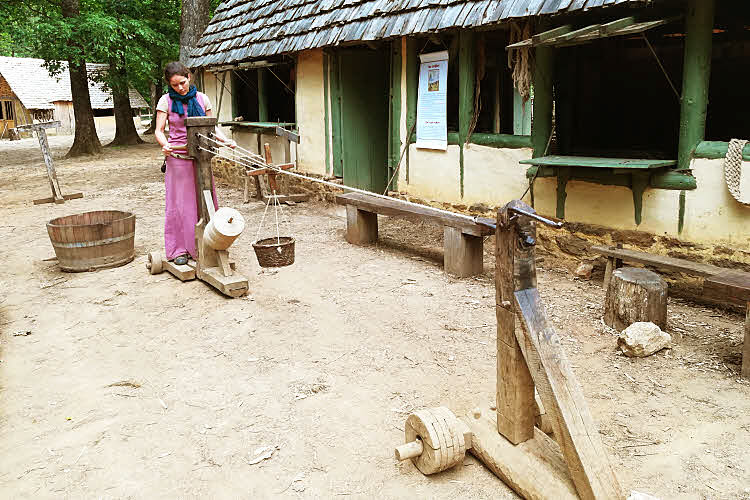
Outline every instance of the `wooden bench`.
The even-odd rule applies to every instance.
[[[349,243],[362,245],[376,242],[378,237],[377,215],[411,218],[435,222],[444,226],[444,267],[446,272],[462,278],[483,273],[483,237],[495,234],[495,221],[491,219],[478,218],[473,221],[458,214],[454,215],[426,206],[415,206],[397,199],[389,200],[357,193],[336,195],[336,203],[347,207],[347,225],[346,238]]]
[[[683,273],[690,275],[704,278],[703,295],[712,300],[746,306],[746,317],[744,329],[744,343],[742,351],[742,364],[741,373],[742,377],[750,379],[750,273],[664,256],[655,255],[638,251],[615,247],[593,246],[591,250],[608,257],[604,281],[604,289],[608,287],[613,271],[619,267],[622,262],[628,262],[641,264]]]

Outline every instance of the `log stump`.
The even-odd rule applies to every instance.
[[[624,267],[614,271],[606,292],[604,322],[609,326],[620,332],[635,322],[652,322],[664,330],[667,322],[667,306],[668,288],[666,283],[658,274],[645,269],[630,267]]]

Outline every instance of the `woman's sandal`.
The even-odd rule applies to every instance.
[[[174,263],[177,265],[186,265],[188,261],[188,254],[184,254],[179,256],[174,259]]]

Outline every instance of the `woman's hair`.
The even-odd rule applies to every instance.
[[[189,77],[190,71],[185,65],[180,62],[169,62],[165,67],[164,71],[164,75],[167,85],[170,81],[174,75],[178,75],[186,77]]]

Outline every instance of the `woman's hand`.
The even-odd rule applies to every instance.
[[[165,157],[166,156],[171,156],[172,154],[172,149],[169,143],[167,143],[162,147],[162,151]]]
[[[225,141],[225,146],[230,147],[228,148],[235,149],[237,146],[236,141],[232,140],[233,139],[229,139]]]

